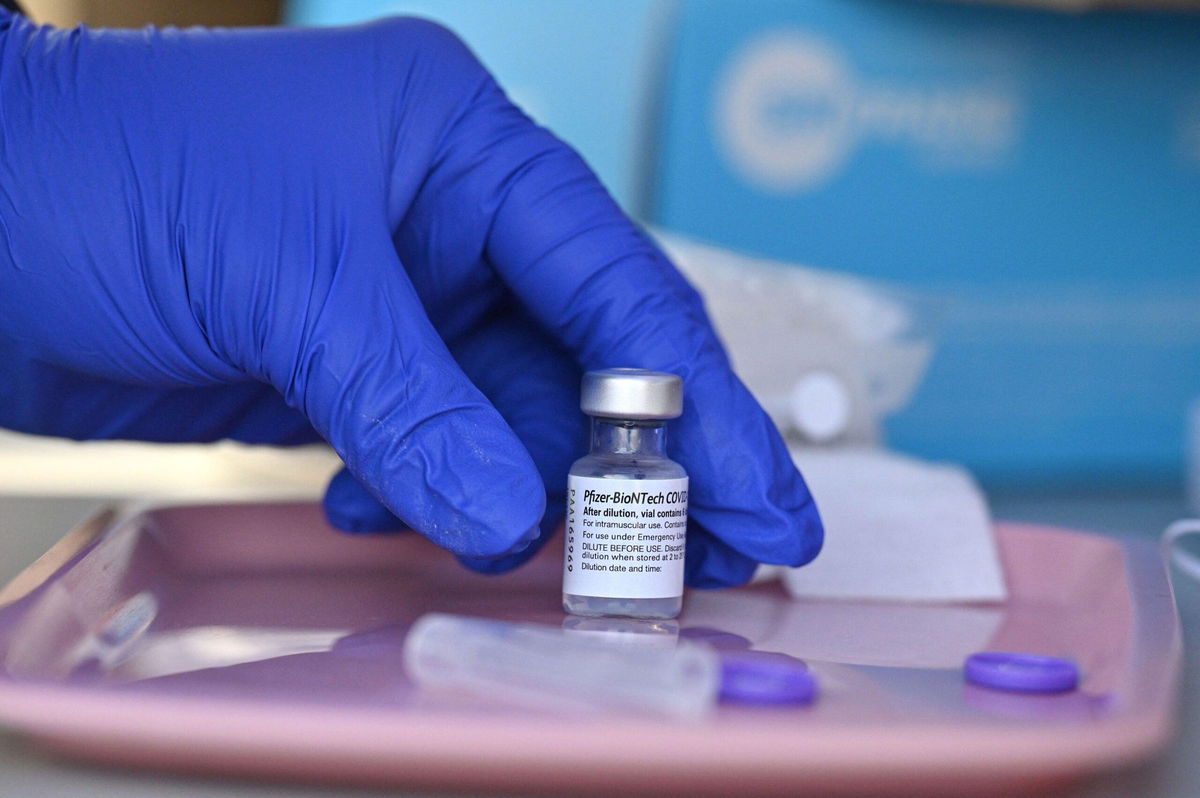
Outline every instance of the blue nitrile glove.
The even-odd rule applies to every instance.
[[[255,442],[329,441],[348,465],[326,496],[328,515],[341,528],[364,531],[405,523],[480,570],[504,570],[528,557],[559,518],[567,467],[583,450],[583,418],[577,406],[580,367],[636,366],[676,372],[685,377],[686,410],[672,431],[673,452],[692,477],[687,579],[695,586],[743,583],[758,561],[798,565],[815,556],[823,534],[812,499],[769,420],[731,371],[696,294],[650,242],[624,217],[577,155],[513,107],[476,59],[448,31],[423,21],[395,20],[347,29],[214,31],[54,31],[3,13],[0,27],[0,424],[58,436],[186,441],[232,438]]]

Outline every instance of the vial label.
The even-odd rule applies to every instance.
[[[614,598],[670,598],[682,595],[687,517],[688,478],[653,480],[628,480],[569,476],[567,494],[566,544],[564,558],[564,594]]]

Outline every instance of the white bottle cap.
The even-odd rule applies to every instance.
[[[848,388],[842,379],[829,371],[812,371],[802,377],[795,383],[790,399],[791,416],[796,429],[808,439],[815,443],[826,443],[846,433],[851,418],[852,402]]]

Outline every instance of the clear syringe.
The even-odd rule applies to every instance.
[[[464,694],[513,705],[559,712],[621,712],[686,719],[702,717],[715,707],[720,689],[721,666],[715,650],[682,639],[674,646],[628,646],[569,634],[558,628],[433,613],[421,617],[410,630],[404,644],[404,661],[408,676],[424,690]]]

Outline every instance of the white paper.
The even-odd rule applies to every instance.
[[[923,461],[873,449],[854,450],[793,450],[793,457],[813,493],[826,528],[825,546],[816,561],[802,568],[785,570],[782,579],[794,597],[940,602],[989,602],[1005,600],[1007,594],[986,500],[972,477],[960,467]]]

